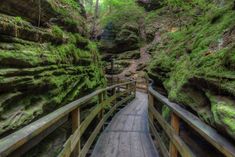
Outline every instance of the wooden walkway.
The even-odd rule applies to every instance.
[[[97,90],[56,110],[6,137],[0,139],[0,157],[19,157],[23,156],[33,148],[36,147],[56,130],[65,124],[71,124],[72,132],[68,137],[57,157],[85,157],[92,152],[92,157],[159,157],[159,153],[155,150],[154,144],[159,151],[163,157],[175,157],[179,156],[186,157],[207,157],[212,156],[235,157],[235,145],[221,135],[214,129],[207,125],[196,116],[175,103],[171,102],[165,97],[153,89],[152,85],[148,85],[148,100],[146,94],[138,92],[136,94],[136,81],[132,81],[121,83]],[[88,116],[84,119],[80,119],[81,109],[85,107],[94,97],[98,97],[98,104],[93,108]],[[107,128],[102,132],[102,127],[121,105],[131,101],[127,106],[117,113],[109,124]],[[171,110],[170,123],[164,119],[160,107],[166,106]],[[92,145],[97,137],[101,132],[102,133],[98,140],[94,149],[91,149]],[[160,136],[164,133],[168,138],[170,142],[164,142]],[[98,123],[92,131],[89,127],[93,122]],[[91,132],[90,136],[87,139],[86,131]],[[108,112],[106,107],[108,103],[111,107]],[[153,144],[149,131],[155,140]],[[85,136],[86,141],[81,142],[81,138]],[[107,96],[108,91],[111,96]],[[206,145],[201,143],[205,143],[206,140]]]
[[[156,151],[151,139],[148,129],[148,108],[147,101],[148,103],[147,95],[143,93],[137,92],[136,97],[132,102],[120,111],[115,116],[111,122],[101,135],[97,142],[91,157],[159,157],[158,152]]]

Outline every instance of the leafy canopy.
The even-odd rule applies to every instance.
[[[144,10],[142,7],[138,6],[135,0],[102,0],[101,3],[101,13],[100,11],[101,23],[103,25],[105,25],[111,22],[112,23],[114,24],[114,27],[118,27],[127,22],[138,22],[139,19],[143,17],[144,17]]]

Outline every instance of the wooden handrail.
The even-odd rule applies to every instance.
[[[57,128],[59,128],[64,122],[68,120],[68,117],[71,113],[72,121],[72,127],[73,133],[69,139],[65,142],[64,148],[60,156],[65,156],[69,154],[73,154],[73,156],[77,156],[82,152],[84,157],[86,150],[80,150],[80,138],[89,125],[95,117],[99,113],[103,112],[104,105],[111,102],[115,100],[116,101],[118,97],[125,96],[125,98],[112,107],[110,111],[114,111],[119,105],[121,105],[131,99],[135,96],[135,81],[128,81],[130,82],[121,83],[102,89],[97,90],[92,93],[77,100],[69,104],[62,107],[42,118],[32,123],[10,135],[0,140],[0,157],[15,156],[20,156],[37,144],[49,134]],[[98,105],[91,112],[87,117],[81,124],[80,119],[80,110],[78,110],[95,96],[99,96],[100,101]],[[128,88],[117,93],[110,98],[104,99],[104,93],[110,90],[115,90],[122,86],[127,86]],[[100,123],[97,125],[102,127],[105,121],[111,114],[107,115],[102,115],[100,118]],[[100,128],[96,128],[93,136],[97,136]],[[90,146],[90,143],[94,141],[95,137],[92,137],[89,142],[88,146]],[[129,95],[125,93],[132,93]]]
[[[188,111],[184,109],[177,104],[169,101],[166,97],[162,95],[153,89],[151,85],[148,87],[149,105],[149,116],[150,128],[154,136],[158,138],[160,137],[154,125],[155,119],[160,124],[164,131],[170,138],[170,150],[167,152],[163,152],[165,157],[177,157],[178,152],[184,157],[195,156],[182,139],[179,135],[179,121],[181,120],[187,123],[191,127],[199,134],[208,142],[213,146],[220,152],[227,157],[235,157],[235,145],[234,145],[222,136],[214,129],[200,120],[199,118]],[[171,127],[165,120],[161,115],[155,108],[156,102],[155,104],[155,99],[168,107],[173,112],[171,116]],[[166,151],[166,148],[159,138],[160,142],[159,144],[160,150]]]
[[[139,79],[134,80],[136,81],[136,89],[142,92],[143,92],[147,93],[148,87],[148,78],[144,78],[143,80],[137,80]],[[116,84],[118,82],[123,82],[130,81],[130,79],[126,78],[122,78],[122,79],[116,76],[117,77],[108,76],[107,74],[106,78],[108,79],[108,84],[109,82],[112,86],[112,84]]]

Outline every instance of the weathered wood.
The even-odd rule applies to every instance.
[[[83,147],[80,154],[79,153],[79,157],[85,157],[91,146],[95,139],[95,138],[98,134],[102,127],[104,123],[104,119],[102,119],[97,126],[94,131],[93,131],[91,135]]]
[[[162,153],[163,157],[170,157],[169,153],[166,147],[161,139],[161,138],[153,124],[153,122],[150,118],[149,121],[150,128],[153,134],[156,139],[154,142],[158,143],[155,145],[159,146],[160,150]]]
[[[80,109],[79,108],[75,109],[75,110],[71,112],[72,122],[72,133],[75,133],[78,128],[79,130],[80,124]],[[70,157],[77,157],[79,155],[80,151],[80,140],[78,140],[76,144],[75,142],[75,148],[76,149],[72,150],[72,156]]]
[[[130,152],[133,157],[144,157],[145,155],[145,153],[143,149],[143,145],[141,141],[141,136],[140,134],[142,133],[136,132],[131,132],[129,136],[130,136],[130,151],[132,152]]]
[[[116,97],[117,91],[115,87],[113,90],[113,95],[115,95],[115,98],[113,103],[116,104],[118,96],[117,98],[117,95]]]
[[[84,121],[83,121],[79,130],[81,135],[83,135],[83,134],[89,125],[92,121],[102,109],[102,104],[101,106],[100,104],[96,106],[95,109],[92,110],[90,114],[86,117]]]
[[[104,101],[104,92],[100,93],[98,96],[99,100],[99,104],[101,107],[101,108],[100,112],[98,116],[100,120],[103,118],[104,112],[104,106],[102,102]]]
[[[155,118],[159,123],[171,140],[176,147],[179,152],[180,153],[182,157],[195,157],[195,156],[188,146],[184,143],[184,142],[175,132],[171,127],[163,118],[153,106],[149,106],[150,108],[151,113],[152,113]]]
[[[149,93],[153,94],[155,98],[156,98],[161,102],[169,107],[178,117],[185,122],[190,126],[197,132],[206,140],[212,145],[216,148],[227,157],[234,157],[235,155],[235,146],[230,142],[223,137],[214,129],[209,126],[203,122],[197,117],[188,111],[179,106],[178,104],[170,102],[167,98],[157,92],[151,87],[149,87]]]
[[[128,82],[122,83],[115,85],[102,89],[100,89],[92,93],[65,106],[60,108],[44,117],[38,120],[8,136],[0,140],[0,155],[1,157],[5,157],[7,156],[25,144],[32,139],[38,136],[42,133],[47,129],[54,125],[64,117],[77,108],[79,108],[94,97],[101,93],[105,91],[110,90],[116,87],[124,86],[127,84],[133,83],[135,81],[130,81]]]
[[[71,153],[72,153],[71,150],[71,144],[72,138],[70,137],[66,142],[63,147],[63,149],[57,157],[70,157]]]
[[[21,156],[32,148],[38,144],[46,137],[59,127],[65,123],[68,119],[68,116],[66,116],[62,118],[58,121],[52,126],[49,127],[44,130],[45,131],[41,133],[37,136],[31,139],[26,143],[22,145],[19,148],[21,149],[18,149],[12,152],[8,155],[6,156],[11,157],[17,157]],[[1,154],[0,157],[2,157]]]
[[[118,85],[117,90],[117,92],[120,92],[120,87]],[[117,81],[117,83],[120,83],[120,78],[118,78]]]
[[[111,115],[116,109],[117,107],[118,106],[124,103],[132,98],[134,96],[130,95],[132,96],[129,96],[118,103],[113,107],[112,108],[108,113],[106,113],[100,121],[96,128],[95,129],[92,134],[89,138],[88,140],[82,149],[79,157],[85,157],[87,153],[90,148],[90,147],[93,142],[95,138],[98,134],[104,123]]]
[[[134,96],[132,95],[129,96],[120,101],[113,107],[112,107],[108,113],[106,113],[104,117],[105,121],[107,120],[118,107],[130,100],[134,98]]]
[[[173,113],[171,115],[171,126],[173,129],[176,135],[179,135],[180,127],[179,123],[180,123],[179,117]],[[169,153],[170,151],[170,157],[178,157],[178,151],[176,147],[173,142],[170,142],[170,148]]]
[[[125,157],[158,157],[158,154],[155,149],[149,137],[149,133],[147,129],[147,94],[137,93],[137,97],[127,106],[123,109],[117,113],[108,126],[102,134],[99,139],[92,154],[92,157],[118,157],[116,156]],[[117,105],[121,105],[123,100],[122,100],[117,103]],[[134,95],[130,95],[129,97],[134,97]],[[112,109],[108,112],[110,112],[114,109]],[[111,113],[106,113],[109,114]]]
[[[74,134],[72,136],[72,140],[71,149],[72,151],[75,147],[75,145],[80,139],[80,138],[83,134],[85,130],[91,122],[96,116],[99,112],[100,112],[101,108],[102,105],[97,105],[97,107],[91,111],[91,112],[88,117],[84,120],[80,126],[80,128],[76,130]],[[104,116],[104,120],[106,121],[109,117],[116,109],[116,108],[124,103],[129,100],[132,99],[133,96],[130,96],[126,98],[119,102]],[[108,103],[105,101],[110,101],[110,99],[112,100],[111,96],[110,98],[102,102],[104,104]],[[126,93],[127,92],[123,92],[121,93],[116,94],[120,96],[122,95]]]
[[[149,110],[151,106],[152,108],[154,105],[154,98],[152,94],[148,94],[148,98]],[[151,111],[149,111],[148,115],[149,113],[149,118],[153,123],[154,121],[154,116],[153,116]]]

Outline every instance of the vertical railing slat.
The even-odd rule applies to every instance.
[[[80,124],[80,109],[79,108],[75,109],[75,110],[71,112],[72,122],[72,133],[74,133],[78,128],[79,130]],[[78,156],[80,152],[80,148],[81,150],[80,145],[80,140],[79,140],[75,148],[75,150],[73,150],[71,157],[78,157]]]
[[[154,106],[154,98],[152,94],[150,93],[149,92],[148,97],[149,106]],[[154,124],[154,117],[151,112],[150,110],[148,114],[149,114],[149,118]]]
[[[104,100],[104,98],[105,92],[102,92],[98,95],[99,103],[98,105],[103,105],[101,106],[102,108],[98,116],[99,120],[100,121],[101,121],[104,115],[104,104],[102,103]],[[103,127],[104,127],[104,126],[103,125]]]
[[[171,116],[171,126],[177,135],[179,135],[179,129],[180,131],[179,124],[180,120],[178,116],[174,113],[172,113]],[[170,148],[169,153],[170,151],[170,157],[178,157],[178,151],[176,146],[174,145],[172,141],[170,143]]]

